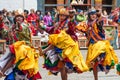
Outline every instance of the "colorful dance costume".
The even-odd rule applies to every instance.
[[[76,34],[76,30],[75,26],[77,25],[77,22],[74,18],[69,21],[68,22],[68,28],[66,32],[68,34],[69,34],[74,41],[78,41],[78,38]]]
[[[19,32],[18,30],[14,37],[16,40],[17,41],[13,44],[9,46],[10,50],[10,54],[11,52],[14,57],[14,61],[13,64],[14,66],[12,70],[12,72],[11,72],[6,76],[5,80],[17,80],[21,79],[23,80],[23,79],[27,80],[25,79],[34,80],[41,79],[41,77],[39,73],[39,68],[38,61],[39,55],[40,54],[36,53],[35,49],[31,48],[30,44],[31,46],[30,38],[31,40],[30,35],[31,35],[30,32],[29,27],[24,24],[23,23],[21,27],[20,25]]]
[[[29,33],[31,33],[29,27],[29,25],[23,22],[18,29],[17,25],[15,28],[14,25],[12,29],[13,31],[13,36],[14,42],[18,41],[22,41],[22,40],[26,41],[27,44],[31,44],[30,43],[31,34]]]
[[[58,70],[63,67],[63,64],[65,64],[66,69],[67,67],[67,72],[69,73],[73,72],[82,73],[80,72],[88,71],[88,68],[84,61],[83,57],[80,52],[78,45],[75,40],[77,40],[76,35],[74,38],[73,36],[74,40],[73,40],[71,36],[75,35],[73,34],[69,35],[68,31],[72,31],[69,29],[67,30],[67,34],[64,30],[60,30],[62,23],[56,30],[52,29],[54,30],[54,34],[53,32],[49,37],[49,43],[53,45],[54,47],[55,45],[55,48],[51,50],[47,51],[47,53],[45,53],[45,62],[44,67],[46,68],[51,72],[56,75],[58,75],[56,74],[60,71]],[[48,29],[48,28],[44,26],[44,29]],[[69,24],[71,24],[70,22]]]
[[[96,68],[99,69],[101,71],[106,71],[104,72],[108,73],[108,71],[114,67],[116,63],[117,65],[118,61],[118,58],[115,52],[114,51],[113,47],[110,45],[109,41],[103,39],[105,39],[104,31],[102,27],[104,27],[101,24],[101,22],[98,23],[97,20],[95,20],[93,21],[83,22],[81,25],[81,23],[76,26],[77,29],[85,33],[88,40],[88,51],[86,61],[86,63],[89,68],[89,70],[94,69],[94,67],[98,67]]]

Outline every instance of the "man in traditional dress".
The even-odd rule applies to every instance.
[[[58,72],[62,73],[61,74],[61,76],[62,80],[67,80],[67,73],[70,73],[75,72],[80,73],[88,70],[88,68],[85,63],[83,58],[79,50],[78,44],[76,42],[76,38],[72,38],[73,35],[72,35],[68,33],[65,32],[71,31],[68,29],[71,27],[75,28],[75,26],[73,23],[74,26],[72,26],[68,27],[68,21],[67,16],[69,14],[65,12],[67,12],[66,9],[62,8],[61,10],[60,8],[59,17],[59,22],[55,24],[57,24],[58,25],[52,28],[50,27],[45,26],[47,25],[39,24],[41,25],[40,29],[41,28],[45,30],[50,33],[49,37],[49,41],[50,45],[46,48],[43,51],[43,52],[45,56],[45,62],[44,67],[50,71],[52,73],[56,75],[57,75]]]
[[[88,17],[87,25],[85,21],[84,24],[84,25],[79,24],[75,27],[79,30],[85,33],[88,40],[88,51],[86,59],[86,63],[90,70],[93,70],[94,78],[94,80],[98,80],[98,71],[101,70],[99,71],[103,71],[107,74],[109,71],[109,70],[113,68],[114,65],[118,63],[118,58],[114,51],[113,47],[110,45],[109,41],[105,40],[105,36],[103,28],[103,24],[102,24],[101,20],[99,20],[98,16],[97,18],[96,10],[93,9],[89,11],[88,16]]]
[[[2,75],[6,75],[6,76],[5,80],[11,80],[26,79],[36,80],[41,78],[41,77],[38,71],[39,71],[38,62],[39,55],[40,54],[36,53],[35,49],[32,48],[31,41],[31,31],[28,24],[24,23],[24,16],[20,14],[18,15],[16,15],[14,21],[15,25],[12,27],[13,31],[13,35],[15,42],[11,45],[9,45],[9,51],[10,49],[9,54],[10,56],[7,57],[9,58],[4,67],[2,67],[1,72],[0,74]],[[10,69],[11,68],[12,68],[10,72],[6,74],[6,71]]]

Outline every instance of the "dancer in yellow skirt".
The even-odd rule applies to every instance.
[[[58,63],[57,67],[56,65],[57,70],[53,69],[50,69],[50,67],[48,67],[51,72],[54,71],[56,71],[61,72],[61,70],[65,70],[61,73],[65,74],[68,73],[77,72],[75,73],[80,73],[85,72],[89,70],[86,64],[80,51],[78,45],[78,43],[73,40],[70,35],[69,35],[64,31],[60,31],[60,33],[58,34],[51,34],[49,37],[49,43],[54,46],[57,47],[57,48],[62,50],[62,52],[60,53],[54,53],[56,54],[61,57],[59,58],[61,59],[56,59],[59,60]],[[63,77],[62,80],[67,80],[67,76],[60,76]],[[48,48],[47,51],[49,50]],[[49,55],[51,54],[50,52]]]
[[[57,25],[59,27],[53,27],[52,31],[49,27],[48,27],[44,25],[41,25],[40,29],[41,28],[47,31],[47,32],[50,31],[49,34],[50,32],[49,38],[49,42],[50,46],[49,46],[43,50],[44,56],[45,56],[44,59],[45,59],[44,68],[45,68],[51,72],[52,74],[57,75],[58,72],[62,73],[61,74],[61,79],[63,80],[67,80],[67,73],[73,73],[71,72],[80,73],[87,71],[88,71],[88,69],[87,65],[86,65],[82,55],[81,54],[77,41],[77,37],[73,31],[75,30],[75,24],[74,19],[72,19],[66,23],[67,27],[66,29],[65,27],[65,26],[61,24]],[[59,23],[61,22],[64,22],[66,20],[65,17],[66,16],[67,18],[67,15],[65,15],[66,11],[65,9],[61,9],[59,15],[60,20]],[[74,11],[72,14],[74,15]],[[64,27],[65,29],[63,29]]]
[[[99,18],[101,17],[97,17],[97,15],[96,10],[91,10],[88,14],[88,21],[86,22],[81,23],[76,26],[77,29],[85,33],[88,40],[88,51],[86,59],[86,63],[89,68],[89,70],[93,70],[93,72],[95,80],[98,80],[98,71],[101,70],[99,71],[103,71],[107,74],[111,68],[112,69],[118,62],[118,58],[115,52],[114,51],[113,47],[110,45],[109,41],[105,40],[105,36],[103,28],[103,23],[101,19]]]
[[[11,45],[9,45],[9,52],[7,56],[7,57],[2,60],[1,59],[0,57],[0,62],[1,60],[0,64],[2,64],[0,66],[3,66],[1,70],[0,68],[0,76],[1,78],[4,74],[6,76],[5,79],[6,80],[33,80],[41,79],[41,77],[39,73],[38,61],[39,55],[40,54],[36,53],[35,49],[31,47],[31,35],[29,25],[28,27],[26,23],[25,25],[24,18],[24,16],[22,15],[19,15],[15,16],[14,22],[18,25],[16,25],[12,28],[14,28],[14,33],[15,31],[14,36],[15,34],[14,38],[17,40]],[[2,63],[3,60],[5,63]],[[4,66],[2,65],[4,64]],[[7,58],[9,59],[6,59]]]

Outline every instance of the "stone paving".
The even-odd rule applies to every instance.
[[[81,74],[71,73],[73,74],[68,74],[68,80],[94,80],[93,73],[94,72],[85,72]],[[97,80],[120,80],[120,75],[119,77],[116,73],[116,69],[114,69],[110,70],[110,71],[107,75],[103,72],[99,72],[99,73],[98,76],[99,74],[99,79]],[[51,75],[47,75],[47,71],[45,69],[41,68],[40,71],[40,72],[42,76],[42,80],[61,80],[60,75],[59,73],[58,76]],[[83,54],[84,58],[84,60],[87,52],[87,50],[81,50],[82,55]],[[115,51],[117,54],[120,60],[120,50],[115,50]],[[40,68],[42,65],[41,64],[43,60],[42,59],[41,57],[40,60]]]
[[[81,74],[71,73],[73,74],[68,74],[68,80],[94,80],[92,72],[85,72]],[[58,76],[50,75],[48,75],[48,71],[47,70],[42,68],[43,60],[42,56],[41,58],[40,56],[39,66],[40,64],[40,71],[42,78],[42,80],[61,80],[60,75],[59,73]],[[99,72],[99,79],[97,80],[120,80],[120,75],[119,77],[116,73],[116,70],[114,69],[110,71],[107,75],[103,72]],[[88,50],[81,50],[82,53],[84,57],[85,58],[87,51]],[[115,50],[115,51],[117,54],[120,60],[120,50]],[[4,80],[4,78],[1,78],[0,80]]]

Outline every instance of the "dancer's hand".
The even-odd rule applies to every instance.
[[[41,51],[43,52],[44,55],[47,51],[46,49],[45,49]]]
[[[41,47],[38,48],[39,51],[39,55],[42,56],[43,56],[43,52]]]
[[[42,21],[40,22],[39,23],[39,27],[42,27],[44,24],[44,22]]]
[[[0,73],[0,78],[4,76],[3,72],[1,70]]]

